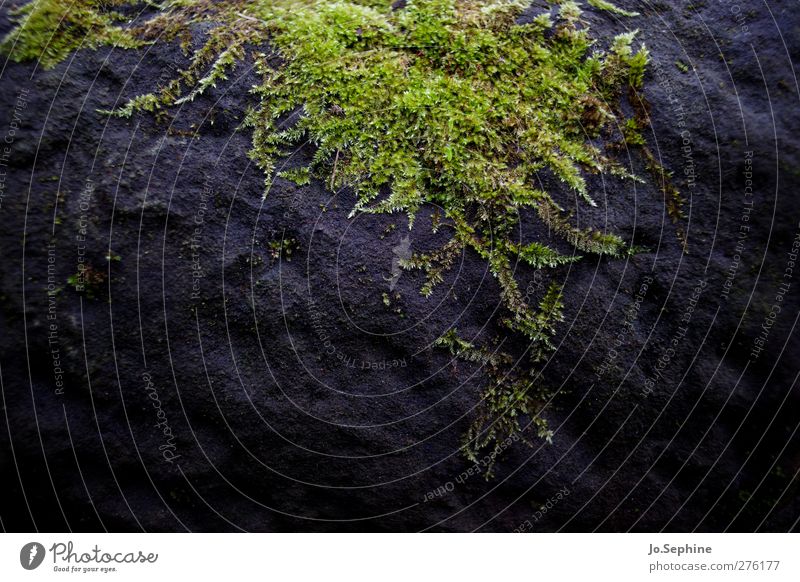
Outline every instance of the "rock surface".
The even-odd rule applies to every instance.
[[[263,175],[247,158],[251,136],[238,128],[255,76],[244,64],[217,90],[176,111],[173,119],[111,119],[96,111],[152,89],[161,77],[186,65],[178,45],[159,45],[137,51],[81,51],[49,72],[30,64],[3,63],[0,94],[1,188],[0,369],[4,430],[0,430],[0,524],[5,530],[84,531],[386,531],[647,531],[798,530],[798,422],[800,268],[788,269],[800,242],[798,199],[800,108],[795,64],[800,60],[800,15],[787,1],[752,5],[710,0],[705,3],[642,3],[636,20],[586,13],[597,37],[636,27],[653,55],[646,86],[654,123],[648,139],[686,197],[688,254],[683,253],[661,195],[650,185],[593,183],[602,215],[615,233],[648,249],[626,260],[584,260],[564,270],[566,311],[545,376],[560,391],[545,411],[555,432],[553,443],[515,444],[501,457],[493,481],[474,473],[458,449],[485,379],[477,367],[455,362],[430,344],[453,324],[468,337],[503,337],[494,319],[498,288],[479,259],[469,254],[429,299],[422,298],[418,273],[396,271],[396,255],[442,242],[425,227],[408,231],[403,216],[348,217],[354,201],[349,192],[331,193],[318,181],[302,187],[278,178],[263,199]],[[97,280],[81,294],[66,282],[83,260]],[[304,146],[285,162],[293,168],[314,152]],[[10,29],[7,9],[1,9],[0,34]],[[290,260],[275,251],[292,247]],[[522,18],[542,11],[538,2]]]

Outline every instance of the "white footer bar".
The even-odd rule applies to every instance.
[[[584,580],[626,582],[686,580],[743,580],[800,581],[800,537],[788,534],[442,534],[5,534],[0,535],[0,580],[168,580],[189,575],[194,580],[223,580],[234,582],[248,580],[360,582],[394,582],[530,580]]]

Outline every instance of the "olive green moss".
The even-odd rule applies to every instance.
[[[623,113],[623,100],[644,103],[641,93],[648,56],[644,44],[634,48],[635,30],[607,39],[592,39],[577,2],[565,1],[523,25],[516,22],[527,2],[511,0],[410,0],[401,8],[381,0],[271,0],[239,1],[177,0],[160,4],[160,13],[130,32],[116,26],[104,3],[90,2],[67,18],[67,26],[53,23],[54,15],[66,2],[36,0],[20,14],[22,20],[3,45],[16,58],[36,58],[46,53],[48,67],[74,47],[117,43],[126,47],[152,38],[184,36],[192,23],[203,22],[213,25],[203,47],[192,55],[189,67],[156,93],[138,96],[111,114],[128,117],[138,111],[159,112],[192,100],[221,81],[251,52],[262,81],[252,90],[255,100],[244,123],[253,133],[252,159],[265,171],[267,195],[279,161],[306,140],[317,148],[310,166],[281,173],[301,186],[315,176],[333,190],[348,188],[358,197],[352,213],[404,213],[411,229],[421,207],[435,204],[444,210],[430,227],[450,234],[442,248],[415,254],[401,266],[425,272],[424,296],[430,295],[464,251],[484,259],[498,284],[503,313],[498,322],[528,345],[522,360],[498,349],[477,346],[450,330],[436,343],[456,356],[482,365],[488,379],[474,422],[465,437],[464,450],[471,460],[488,452],[493,460],[505,439],[517,436],[529,422],[543,439],[552,436],[540,411],[551,396],[538,371],[551,352],[557,323],[562,319],[562,288],[554,283],[537,299],[520,292],[519,269],[557,269],[586,255],[624,256],[633,250],[613,231],[574,225],[573,214],[580,208],[598,205],[586,177],[605,173],[624,181],[637,179],[614,155],[624,146],[643,148],[646,166],[666,184],[665,174],[641,138],[642,114],[630,118]],[[521,216],[539,220],[572,251],[562,255],[547,241],[522,238]],[[559,180],[573,202],[565,209],[540,184],[542,175]],[[635,16],[603,0],[588,0],[591,6],[623,16]],[[60,41],[44,40],[55,32]]]
[[[18,26],[0,42],[0,53],[7,54],[14,61],[36,60],[45,68],[51,68],[60,62],[72,52],[80,48],[96,48],[107,45],[114,45],[124,48],[136,48],[144,43],[120,25],[124,17],[111,9],[127,3],[121,0],[36,0],[16,9],[12,14],[18,21]]]
[[[638,13],[624,10],[609,2],[605,0],[587,0],[589,5],[590,5],[601,10],[604,10],[621,16],[630,17],[634,17],[639,15]]]

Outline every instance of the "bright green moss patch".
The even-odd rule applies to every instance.
[[[596,8],[610,12],[619,15],[629,17],[634,17],[640,14],[636,12],[627,11],[618,7],[610,2],[603,0],[587,0],[590,5]]]
[[[114,45],[124,48],[133,48],[141,46],[143,42],[121,27],[120,22],[124,18],[112,9],[127,2],[119,0],[100,1],[96,0],[37,0],[24,5],[12,14],[19,20],[19,25],[0,42],[0,53],[7,54],[13,61],[38,60],[44,68],[51,68],[63,60],[70,53],[80,48],[96,48],[107,45]]]
[[[284,171],[281,176],[303,186],[314,176],[334,190],[348,188],[358,197],[352,213],[403,213],[413,229],[419,209],[430,203],[444,208],[434,227],[451,235],[441,249],[415,254],[401,266],[424,272],[423,295],[433,294],[462,253],[472,253],[486,261],[498,284],[503,312],[498,322],[527,345],[523,358],[475,345],[450,330],[436,342],[457,357],[481,364],[489,376],[475,420],[465,437],[464,450],[473,461],[486,452],[493,457],[530,422],[544,439],[552,435],[540,411],[551,395],[539,377],[539,367],[550,355],[557,323],[562,319],[562,288],[554,283],[538,298],[522,294],[518,280],[520,268],[556,269],[588,255],[624,256],[632,251],[616,233],[574,224],[577,208],[598,206],[600,192],[591,191],[589,176],[599,174],[638,180],[614,156],[624,144],[645,147],[640,122],[623,114],[623,100],[640,98],[648,56],[644,45],[634,46],[635,30],[607,39],[593,39],[583,22],[581,5],[568,0],[524,25],[515,21],[527,3],[513,0],[410,0],[401,8],[392,8],[390,1],[273,0],[239,1],[178,0],[165,3],[161,14],[137,30],[142,38],[180,35],[195,21],[214,24],[204,47],[192,55],[189,68],[157,93],[137,97],[113,113],[126,117],[138,111],[153,112],[194,99],[223,80],[251,48],[262,82],[252,89],[256,101],[244,122],[253,132],[252,158],[265,171],[267,187],[272,183],[277,162],[307,140],[317,148],[310,167]],[[97,11],[100,3],[89,3],[84,12],[101,19],[91,45],[132,40],[123,30],[113,33],[111,17]],[[525,240],[520,216],[540,221],[573,252],[558,252],[549,240]],[[560,181],[572,202],[566,209],[540,184]],[[49,63],[77,44],[75,30],[55,27],[64,37]],[[41,33],[28,39],[18,57],[37,58],[43,41]],[[63,4],[51,0],[33,2],[27,17]],[[595,7],[626,16],[634,16],[603,0],[588,0]],[[25,20],[16,33],[23,39]],[[650,170],[655,158],[645,157]]]

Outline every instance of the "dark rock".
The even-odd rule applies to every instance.
[[[686,196],[688,254],[683,254],[662,197],[650,184],[593,181],[598,210],[576,219],[597,221],[648,250],[623,261],[587,259],[564,270],[567,310],[545,378],[560,391],[545,412],[555,432],[553,444],[516,445],[500,460],[494,481],[473,474],[458,449],[484,381],[480,369],[452,361],[429,344],[450,326],[487,341],[503,332],[496,324],[497,287],[480,259],[468,254],[431,298],[420,297],[421,276],[404,271],[391,289],[393,250],[410,234],[411,249],[432,248],[446,236],[430,234],[426,215],[409,234],[403,216],[346,217],[355,200],[349,192],[332,194],[318,181],[302,188],[278,178],[263,199],[263,175],[248,160],[249,135],[236,131],[256,78],[243,64],[223,87],[176,111],[172,121],[107,119],[96,111],[148,90],[166,67],[185,63],[178,45],[156,45],[143,51],[87,50],[50,71],[7,62],[2,74],[0,140],[4,136],[21,91],[27,103],[11,152],[0,212],[3,268],[0,272],[0,368],[4,429],[0,431],[0,464],[4,481],[0,517],[4,530],[378,530],[511,531],[530,520],[535,530],[790,530],[798,526],[798,338],[796,330],[800,284],[796,268],[759,358],[750,356],[784,279],[790,249],[798,233],[798,87],[794,68],[800,49],[797,11],[782,3],[734,16],[727,3],[708,2],[691,8],[663,3],[634,20],[588,11],[585,16],[599,37],[635,26],[653,54],[647,82],[654,126],[647,138]],[[82,259],[108,277],[93,299],[78,293],[66,283]],[[280,239],[297,241],[290,261],[274,259],[269,244]],[[745,179],[751,150],[754,205],[743,223]],[[566,487],[570,491],[537,520],[536,512]],[[302,147],[285,164],[300,165],[313,153]],[[528,232],[548,236],[533,220],[526,220]],[[633,166],[644,176],[642,160],[632,151]],[[58,291],[48,297],[48,277]],[[706,283],[694,303],[698,281]],[[640,295],[640,309],[627,316]]]

